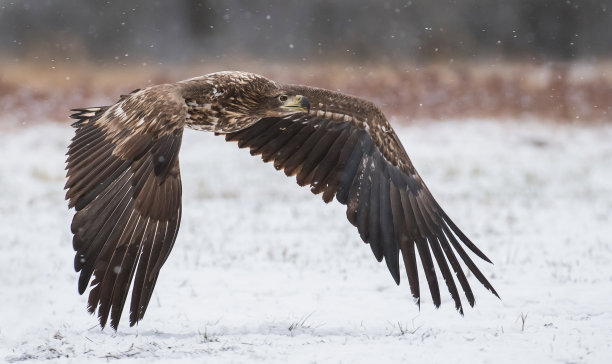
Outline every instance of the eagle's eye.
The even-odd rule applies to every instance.
[[[286,95],[280,95],[279,97],[278,95],[278,100],[282,102],[286,102],[288,100],[288,96]]]

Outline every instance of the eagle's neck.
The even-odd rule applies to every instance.
[[[242,103],[238,100],[227,90],[220,87],[214,81],[203,78],[189,80],[184,83],[183,97],[187,106],[187,114],[186,126],[192,129],[222,133],[230,132],[241,129],[253,123],[252,119],[240,106]]]

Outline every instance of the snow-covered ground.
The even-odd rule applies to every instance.
[[[344,207],[336,203],[324,205],[318,197],[232,143],[202,132],[186,132],[181,158],[184,193],[183,219],[177,243],[161,274],[145,319],[137,327],[129,328],[125,316],[117,332],[98,328],[96,318],[86,313],[86,295],[78,296],[69,228],[71,216],[63,199],[65,149],[72,132],[68,126],[49,124],[0,131],[0,337],[0,363],[52,359],[62,363],[104,362],[116,359],[133,362],[173,361],[178,362],[401,362],[492,363],[561,362],[612,363],[612,126],[561,125],[548,123],[471,121],[419,123],[397,130],[420,174],[447,212],[496,264],[478,263],[503,298],[499,301],[469,276],[477,298],[475,309],[466,308],[465,318],[456,313],[445,288],[442,307],[436,311],[426,293],[420,310],[412,303],[405,277],[397,288],[383,263],[379,264],[345,218]]]

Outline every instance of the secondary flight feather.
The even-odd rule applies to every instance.
[[[181,180],[178,156],[184,127],[212,132],[249,150],[289,176],[295,176],[299,185],[308,186],[327,203],[334,199],[347,206],[346,215],[379,262],[384,260],[395,282],[400,283],[400,255],[403,260],[411,292],[418,304],[421,295],[417,262],[418,254],[433,302],[437,308],[441,303],[435,261],[458,311],[464,313],[457,282],[472,307],[475,299],[464,271],[464,265],[492,294],[498,294],[472,260],[465,248],[486,261],[491,262],[453,222],[436,201],[414,168],[400,141],[381,111],[371,102],[341,93],[313,87],[280,84],[258,75],[241,72],[219,72],[175,83],[154,86],[124,95],[113,106],[73,109],[76,132],[68,149],[66,199],[75,212],[71,227],[75,254],[74,268],[80,273],[78,288],[81,295],[90,287],[88,311],[97,314],[102,328],[110,321],[111,328],[117,328],[131,287],[129,322],[131,326],[143,319],[160,271],[176,240],[181,218]]]

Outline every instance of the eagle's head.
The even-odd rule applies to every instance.
[[[221,120],[226,120],[231,124],[240,127],[267,117],[282,117],[297,113],[308,113],[310,109],[310,101],[305,96],[298,94],[290,88],[278,84],[262,76],[244,72],[218,72],[206,76],[207,83],[211,85],[209,98],[213,107],[217,113],[217,117]]]

